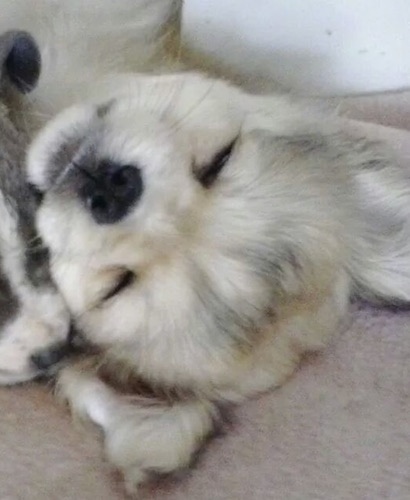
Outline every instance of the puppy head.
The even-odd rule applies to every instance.
[[[106,100],[65,110],[39,134],[28,155],[28,171],[31,181],[43,192],[44,198],[38,213],[38,227],[51,252],[53,274],[81,330],[90,341],[127,361],[145,376],[168,383],[219,383],[255,341],[254,336],[272,322],[272,308],[287,295],[297,295],[304,278],[310,274],[310,283],[315,282],[307,264],[315,232],[305,226],[311,209],[313,224],[321,225],[327,211],[310,206],[316,190],[315,183],[300,190],[282,167],[295,156],[284,141],[278,140],[274,148],[269,137],[278,129],[282,134],[293,111],[280,104],[275,113],[267,113],[258,98],[250,98],[228,84],[194,75],[149,78],[136,77],[105,91]]]

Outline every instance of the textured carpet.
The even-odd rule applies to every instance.
[[[281,389],[243,405],[238,411],[226,435],[213,441],[193,472],[177,481],[165,483],[146,492],[147,498],[174,500],[190,499],[201,500],[221,499],[225,500],[272,499],[278,500],[383,499],[405,500],[410,498],[410,313],[393,313],[356,305],[351,327],[336,338],[325,352],[307,358],[291,381]],[[33,386],[1,390],[0,441],[0,499],[21,500],[93,500],[119,500],[125,498],[118,478],[103,461],[97,433],[80,426],[74,426],[64,409],[56,405],[47,389]]]

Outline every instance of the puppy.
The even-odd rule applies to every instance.
[[[36,232],[34,221],[38,195],[28,185],[23,164],[27,145],[32,135],[54,114],[72,100],[76,94],[82,95],[92,91],[92,82],[102,74],[139,67],[148,70],[155,59],[157,69],[165,57],[164,46],[171,48],[178,25],[179,2],[168,0],[145,1],[125,0],[113,8],[115,3],[109,0],[83,6],[83,2],[69,1],[39,0],[35,6],[26,0],[3,3],[0,22],[0,59],[0,212],[1,216],[0,227],[0,384],[11,384],[25,381],[54,369],[54,365],[68,350],[67,340],[70,326],[69,313],[50,276],[47,250]],[[88,36],[82,36],[86,26]],[[100,35],[105,43],[99,45]]]
[[[39,43],[44,55],[52,43],[57,70],[55,82],[50,67],[44,66],[46,87],[38,86],[33,95],[33,108],[54,115],[36,136],[27,158],[28,176],[44,197],[37,213],[37,227],[51,254],[51,272],[78,329],[97,352],[62,370],[59,379],[60,390],[74,412],[97,423],[104,432],[107,456],[123,472],[129,491],[133,491],[154,473],[168,473],[185,467],[213,431],[224,406],[281,385],[293,372],[304,352],[321,349],[346,321],[350,297],[360,296],[378,303],[402,304],[410,301],[410,184],[407,176],[378,145],[346,136],[337,120],[287,96],[253,96],[223,81],[192,73],[151,76],[128,72],[130,60],[116,60],[104,27],[105,14],[114,31],[116,15],[130,3],[116,4],[102,1],[102,18],[93,23],[86,22],[94,3],[73,14],[68,3],[59,1],[58,9],[67,9],[70,29],[88,24],[74,51],[60,24],[53,42]],[[125,26],[121,43],[130,35]],[[87,54],[87,68],[80,55]]]
[[[58,361],[66,351],[66,340],[69,328],[69,315],[64,303],[54,286],[49,271],[48,254],[37,235],[35,229],[34,218],[37,202],[27,183],[24,168],[24,157],[28,139],[26,134],[15,126],[16,112],[26,101],[24,95],[36,85],[40,66],[40,56],[36,44],[30,35],[21,31],[10,31],[0,36],[0,98],[2,103],[0,109],[0,314],[0,384],[10,384],[25,381],[38,375]]]

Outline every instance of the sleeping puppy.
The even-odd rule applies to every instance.
[[[359,296],[381,303],[401,304],[410,301],[410,179],[376,144],[346,136],[337,120],[287,96],[253,96],[228,83],[193,73],[153,76],[127,72],[130,61],[116,59],[103,22],[95,22],[76,40],[76,50],[68,52],[67,30],[50,29],[53,50],[44,42],[40,43],[41,54],[53,54],[55,65],[43,64],[45,86],[35,89],[32,105],[47,122],[33,142],[27,159],[28,177],[44,197],[37,214],[37,227],[50,251],[52,275],[71,313],[77,328],[97,352],[61,370],[59,388],[74,412],[94,422],[104,430],[106,453],[113,464],[123,472],[130,492],[155,473],[167,473],[186,467],[220,420],[221,408],[282,384],[293,372],[304,352],[321,349],[346,321],[350,296]],[[73,31],[87,19],[89,7],[65,17]],[[113,30],[117,13],[130,4],[104,1]],[[54,82],[50,67],[66,68]],[[70,8],[71,2],[58,2],[59,9]],[[90,58],[86,68],[81,55]]]
[[[70,327],[69,312],[53,284],[49,271],[48,251],[37,234],[34,221],[39,191],[33,191],[27,182],[24,167],[25,152],[31,136],[57,111],[73,100],[73,96],[92,92],[92,82],[102,74],[141,67],[147,70],[155,59],[157,69],[164,56],[164,46],[171,47],[178,24],[179,1],[170,0],[123,0],[120,5],[110,1],[85,4],[78,0],[38,0],[34,10],[33,3],[26,0],[3,2],[0,22],[0,59],[0,316],[0,385],[22,382],[54,370],[54,366],[68,350],[67,340]],[[82,35],[86,26],[88,36]],[[105,43],[99,44],[99,35]],[[96,23],[97,14],[102,18]]]
[[[28,138],[24,132],[16,128],[16,112],[26,101],[24,95],[36,85],[40,66],[40,55],[35,42],[29,34],[21,31],[10,31],[0,36],[0,242],[0,384],[10,384],[24,381],[41,374],[60,359],[66,350],[66,342],[69,326],[69,315],[63,301],[53,285],[49,271],[48,253],[36,234],[34,219],[37,204],[35,196],[27,184],[24,167],[24,159]]]
[[[28,156],[29,177],[45,195],[37,217],[39,231],[50,249],[52,274],[71,311],[78,329],[102,353],[62,371],[59,386],[74,411],[95,422],[105,431],[105,445],[110,460],[124,472],[130,490],[155,472],[165,473],[187,466],[195,452],[213,431],[221,407],[282,384],[293,373],[303,353],[322,348],[346,320],[350,296],[357,295],[380,302],[399,304],[410,300],[410,179],[380,151],[377,145],[346,137],[335,122],[283,97],[254,97],[229,84],[193,74],[154,77],[126,76],[121,84],[107,85],[93,103],[80,104],[63,112],[39,134]]]

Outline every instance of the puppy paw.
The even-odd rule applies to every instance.
[[[164,400],[139,396],[129,396],[118,393],[95,375],[96,362],[91,359],[67,367],[61,370],[58,381],[58,396],[68,403],[73,413],[96,424],[103,430],[106,454],[109,460],[123,475],[127,492],[131,495],[137,496],[141,485],[154,477],[172,473],[188,467],[193,457],[213,431],[218,412],[214,404],[209,401],[196,399],[188,400]]]
[[[93,360],[86,360],[66,367],[62,369],[57,380],[56,393],[57,397],[68,404],[73,414],[83,419],[88,420],[105,429],[109,426],[109,416],[113,410],[113,404],[115,404],[115,397],[111,389],[98,379],[90,370]]]
[[[213,432],[216,419],[216,408],[208,401],[192,401],[165,403],[140,400],[133,400],[116,408],[116,416],[112,419],[109,431],[106,435],[105,445],[108,458],[124,476],[125,484],[128,493],[137,495],[141,485],[149,480],[162,476],[181,471],[189,466],[193,457],[209,436]]]

